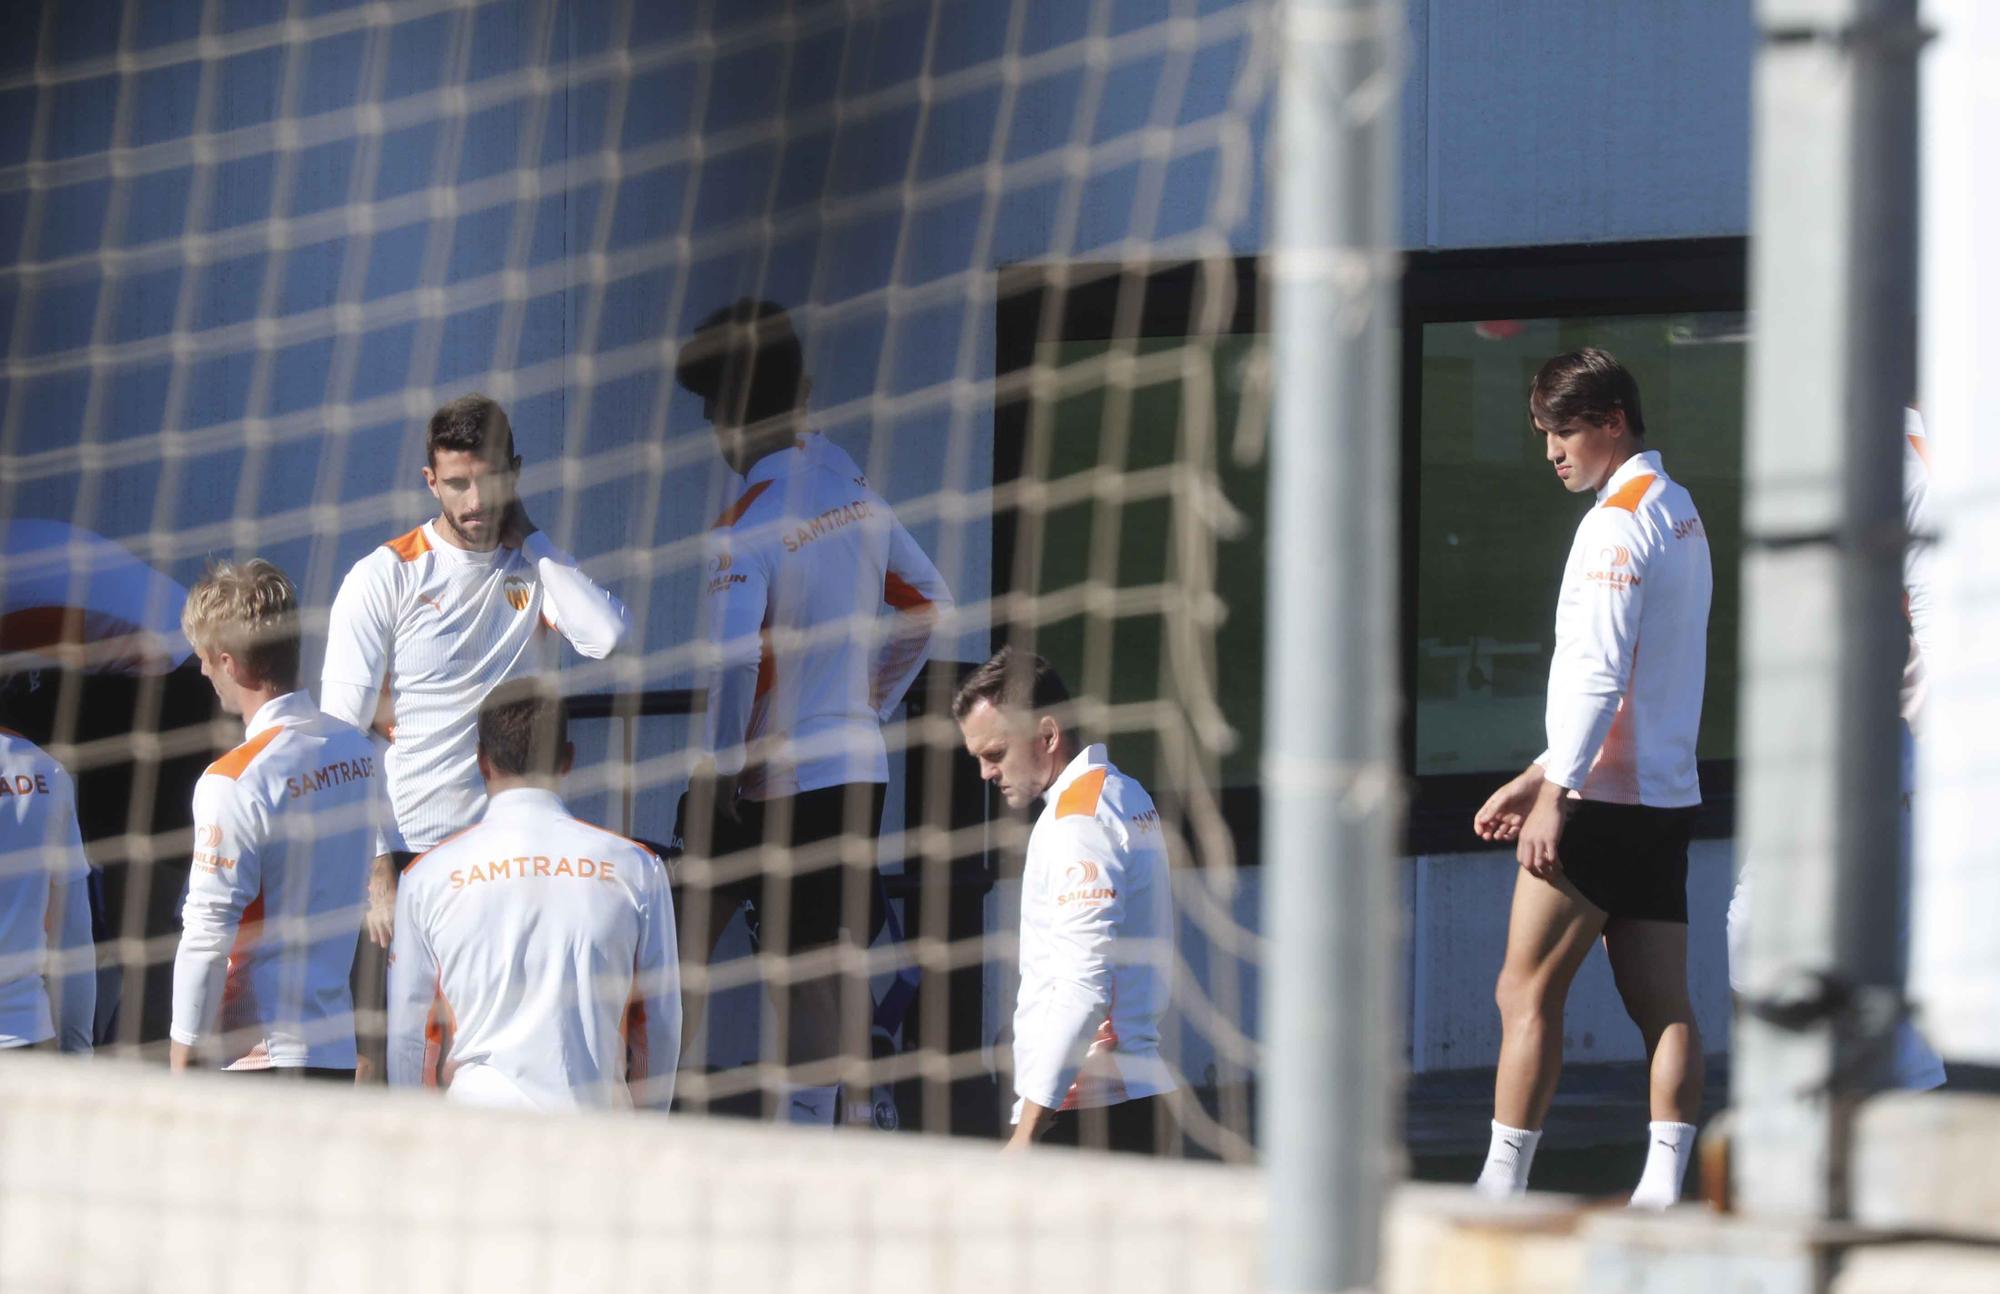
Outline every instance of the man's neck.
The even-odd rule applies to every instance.
[[[476,553],[490,552],[499,546],[497,534],[492,542],[480,547],[466,540],[451,523],[448,518],[441,513],[432,528],[445,543],[465,551]]]
[[[247,727],[254,720],[256,715],[270,702],[297,689],[295,688],[278,688],[270,686],[257,688],[244,687],[239,690],[238,697],[240,716]]]
[[[559,793],[559,779],[544,778],[495,773],[486,779],[486,788],[489,798],[511,791],[529,789],[544,791],[553,794]]]

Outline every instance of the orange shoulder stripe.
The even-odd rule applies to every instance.
[[[1603,507],[1635,512],[1657,477],[1650,473],[1634,478],[1604,501]]]
[[[1925,437],[1914,435],[1905,435],[1908,443],[1927,469],[1931,467],[1930,457]]]
[[[273,726],[242,744],[208,766],[205,773],[218,775],[234,780],[240,778],[254,758],[274,740],[282,730],[282,726]]]
[[[736,524],[757,498],[768,489],[771,483],[767,481],[760,481],[752,486],[733,504],[719,516],[711,529],[728,529]]]
[[[383,544],[405,562],[413,561],[430,550],[430,545],[422,527],[420,526]]]
[[[1075,815],[1092,816],[1096,814],[1106,777],[1106,769],[1099,768],[1087,772],[1070,784],[1061,794],[1057,803],[1057,818],[1062,818]]]

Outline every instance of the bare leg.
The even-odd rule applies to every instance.
[[[1628,1013],[1641,1032],[1649,1062],[1651,1118],[1656,1121],[1695,1124],[1699,1113],[1703,1081],[1702,1048],[1687,988],[1686,961],[1687,925],[1673,922],[1619,919],[1606,925],[1604,939],[1617,988]]]
[[[1586,900],[1560,875],[1552,883],[1518,871],[1505,958],[1494,993],[1501,1016],[1503,1037],[1496,1071],[1494,1121],[1519,1129],[1540,1130],[1552,1099],[1561,1067],[1563,1012],[1570,983],[1605,925],[1607,915]]]

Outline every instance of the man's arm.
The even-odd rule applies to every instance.
[[[183,916],[183,929],[174,964],[170,1067],[178,1072],[189,1067],[196,1048],[214,1043],[224,993],[228,955],[236,937],[243,911],[260,887],[259,841],[256,822],[234,781],[212,774],[201,777],[194,795],[195,848]]]
[[[883,600],[895,613],[873,661],[871,699],[880,717],[886,721],[904,696],[929,655],[937,625],[954,607],[950,592],[938,570],[898,520],[893,522]]]
[[[393,706],[388,679],[395,619],[395,575],[379,549],[355,564],[339,587],[330,613],[327,650],[322,672],[320,706],[324,713],[371,734],[375,741],[378,764],[384,758],[391,733],[381,722],[386,701],[393,729]],[[382,816],[375,846],[378,871],[387,855],[408,848],[390,814]],[[381,928],[377,943],[386,943],[389,910],[370,908],[371,937]],[[393,895],[393,875],[389,876],[389,895]]]
[[[635,961],[632,993],[626,1009],[627,1065],[628,1084],[635,1107],[665,1111],[671,1105],[681,1044],[682,1011],[679,991],[675,915],[664,863],[649,855],[646,860],[645,908]]]
[[[97,991],[95,954],[88,889],[89,868],[74,807],[73,787],[65,773],[60,779],[60,794],[51,810],[51,821],[62,834],[50,876],[50,893],[45,925],[50,953],[46,978],[60,1051],[73,1054],[91,1054]]]
[[[550,624],[583,656],[601,660],[613,652],[630,631],[629,614],[622,601],[587,577],[573,556],[555,545],[527,516],[524,506],[517,500],[510,505],[501,540],[534,562],[543,596],[543,608]]]
[[[395,930],[388,961],[388,1004],[387,1081],[394,1086],[435,1085],[443,1055],[431,1053],[433,1014],[440,1001],[438,966],[426,934],[413,910],[416,886],[403,886],[397,896]]]

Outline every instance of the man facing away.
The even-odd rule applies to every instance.
[[[244,717],[246,741],[207,768],[193,794],[195,849],[174,968],[170,1067],[185,1071],[202,1054],[234,1071],[260,1071],[352,1081],[357,1062],[353,1003],[349,983],[364,910],[368,857],[386,805],[373,742],[358,728],[322,714],[299,684],[300,628],[291,581],[273,564],[255,558],[240,565],[217,563],[191,591],[183,611],[183,628],[225,712]]]
[[[371,872],[370,936],[386,947],[393,915],[396,865],[481,819],[485,799],[475,760],[476,714],[485,695],[500,683],[552,666],[552,636],[561,635],[584,657],[602,660],[624,639],[630,621],[622,603],[590,579],[530,521],[517,495],[520,467],[507,414],[496,401],[475,393],[451,401],[435,412],[428,425],[423,480],[439,505],[439,516],[370,552],[345,576],[332,607],[320,697],[328,714],[392,738],[383,755],[393,810]]]
[[[0,727],[0,1050],[55,1047],[65,1052],[90,1055],[96,998],[96,970],[87,884],[88,867],[76,812],[73,784],[65,768],[36,745],[13,731]]]
[[[543,1109],[635,1106],[665,1111],[672,1098],[681,1029],[674,916],[664,865],[650,850],[570,816],[556,788],[572,761],[560,697],[525,678],[496,688],[477,713],[477,761],[488,795],[484,820],[420,857],[402,878],[390,965],[389,1081],[397,1085],[443,1086],[453,1100],[483,1105]]]
[[[995,782],[1011,809],[1044,802],[1029,839],[1021,892],[1020,987],[1013,1027],[1015,1109],[1010,1151],[1041,1141],[1146,1153],[1169,1152],[1178,1138],[1167,1098],[1177,1084],[1159,1052],[1160,1023],[1167,1007],[1173,955],[1173,909],[1168,862],[1159,815],[1144,788],[1109,762],[1104,745],[1081,745],[1070,724],[1068,692],[1047,661],[1006,648],[967,677],[953,702],[953,715],[984,780]]]
[[[807,431],[802,350],[781,307],[745,299],[710,316],[682,351],[676,380],[701,397],[724,463],[746,480],[742,494],[709,532],[704,610],[714,666],[707,690],[703,747],[710,764],[692,780],[679,832],[690,854],[718,863],[715,881],[682,888],[684,955],[705,962],[735,911],[748,905],[751,935],[761,953],[796,955],[834,947],[845,927],[850,943],[865,948],[878,920],[873,868],[889,766],[881,726],[894,712],[928,655],[934,628],[952,600],[937,570],[843,451]],[[850,1076],[867,1055],[867,1022],[872,1004],[865,975],[805,979],[772,994],[789,1073],[780,1103],[792,1123],[833,1123],[845,1052]],[[698,1027],[702,994],[690,995],[690,1037]]]
[[[1505,957],[1495,990],[1503,1029],[1491,1145],[1478,1188],[1493,1195],[1522,1192],[1559,1073],[1565,994],[1590,948],[1601,935],[1622,1001],[1642,1034],[1650,1075],[1649,1151],[1633,1205],[1660,1208],[1678,1201],[1700,1106],[1703,1056],[1687,988],[1687,853],[1698,792],[1696,745],[1704,682],[1711,579],[1708,541],[1690,495],[1666,475],[1657,451],[1648,450],[1637,384],[1612,355],[1590,347],[1548,360],[1533,380],[1529,410],[1550,464],[1568,492],[1593,494],[1596,503],[1581,519],[1563,575],[1546,708],[1548,750],[1476,813],[1474,831],[1486,840],[1515,842],[1519,862]]]

